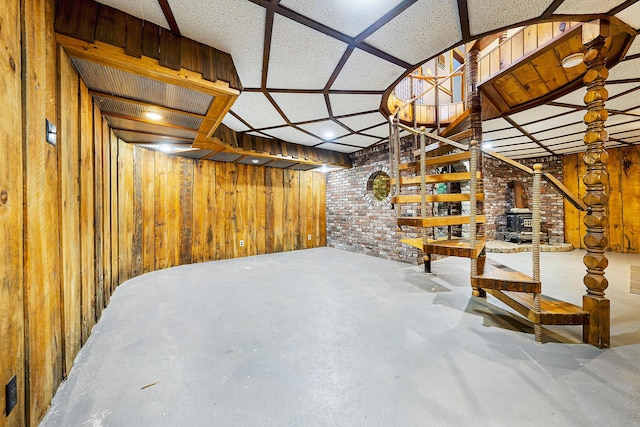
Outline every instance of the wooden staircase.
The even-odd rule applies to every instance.
[[[484,153],[513,165],[517,164],[519,169],[534,176],[533,206],[534,216],[534,244],[532,277],[485,257],[485,236],[478,232],[486,220],[478,203],[486,200],[482,188],[482,175],[477,169],[477,162],[481,151],[473,141],[468,145],[436,135],[426,133],[423,127],[419,131],[396,122],[396,126],[420,136],[420,148],[413,153],[416,160],[400,164],[399,138],[391,137],[392,165],[393,176],[391,180],[393,191],[391,201],[396,210],[398,227],[415,227],[421,230],[422,237],[402,239],[403,243],[418,248],[423,252],[426,272],[431,272],[432,255],[462,257],[471,259],[471,284],[474,296],[485,297],[487,293],[498,299],[533,323],[536,341],[542,342],[542,325],[589,325],[589,314],[582,307],[543,296],[539,273],[540,181],[543,176],[578,209],[586,209],[584,203],[574,195],[557,179],[541,172],[541,165],[531,168],[492,152]],[[446,215],[436,215],[437,205],[443,203],[448,206],[465,203],[469,206],[469,215],[451,214],[451,209],[445,209]],[[469,191],[433,192],[435,184],[452,190],[452,183],[468,183]],[[452,236],[451,226],[469,225],[468,236]],[[456,135],[467,134],[464,130],[455,127],[450,130]],[[438,167],[444,169],[444,173],[435,173]],[[442,227],[447,227],[446,235],[442,235]],[[426,145],[427,139],[431,140],[432,144]]]

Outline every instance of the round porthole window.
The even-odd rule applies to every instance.
[[[376,200],[380,201],[384,201],[389,196],[390,190],[390,178],[388,174],[382,171],[378,171],[371,175],[368,181],[367,190],[371,192]]]

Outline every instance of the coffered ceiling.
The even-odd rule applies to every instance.
[[[379,111],[384,92],[404,75],[429,58],[463,43],[500,30],[543,20],[584,21],[607,15],[616,16],[636,31],[640,29],[640,4],[636,1],[603,0],[426,0],[141,0],[105,0],[100,2],[173,31],[178,34],[231,54],[243,89],[222,123],[239,133],[277,139],[304,146],[349,153],[387,140],[386,119]],[[582,152],[583,88],[531,110],[487,121],[483,124],[485,141],[493,145],[492,149],[514,158]],[[607,124],[612,147],[640,143],[640,38],[636,38],[621,63],[612,68],[608,82],[610,118]],[[211,151],[201,150],[194,157],[209,155]],[[176,131],[176,139],[185,136]]]

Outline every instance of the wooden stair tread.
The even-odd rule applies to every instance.
[[[429,175],[425,175],[425,182],[428,184],[439,183],[470,181],[471,177],[470,172],[455,172],[453,173],[435,174]],[[400,185],[404,186],[421,185],[421,176],[416,176],[414,177],[400,177]],[[396,178],[391,178],[391,185],[395,185],[396,181]],[[481,173],[478,171],[476,177],[481,180]]]
[[[540,303],[540,312],[536,313],[533,309],[533,295],[529,293],[502,291],[486,289],[487,293],[495,297],[533,322],[548,325],[579,325],[588,324],[589,320],[589,313],[580,307],[570,303],[542,295]]]
[[[444,193],[440,194],[426,194],[425,199],[426,203],[445,202],[455,202],[470,201],[470,193]],[[396,204],[421,203],[422,199],[420,194],[412,194],[408,195],[402,195],[391,197],[391,203]],[[476,193],[476,199],[479,203],[485,199],[484,193]]]
[[[537,282],[531,277],[523,273],[510,268],[496,261],[487,258],[481,273],[471,278],[472,285],[487,290],[494,290],[537,293],[541,293],[541,284]]]
[[[425,166],[440,166],[453,164],[465,161],[470,159],[470,151],[465,151],[463,152],[455,153],[446,155],[433,157],[429,157],[425,159]],[[415,162],[403,163],[399,165],[399,170],[404,171],[419,171],[421,162],[416,160]]]
[[[477,258],[484,248],[487,240],[483,237],[476,240],[476,247],[471,249],[469,240],[460,238],[452,239],[442,239],[436,240],[432,239],[428,239],[426,244],[424,244],[422,238],[411,238],[401,239],[402,243],[412,246],[421,250],[426,254],[432,254],[470,258]]]
[[[461,225],[470,223],[470,216],[459,215],[457,216],[443,216],[421,217],[402,217],[398,218],[397,223],[400,226],[431,227],[435,227],[453,225]],[[486,222],[486,218],[483,214],[476,217],[476,223],[480,224]]]

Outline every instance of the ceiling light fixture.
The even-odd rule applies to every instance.
[[[151,120],[161,120],[163,116],[156,112],[146,112],[144,113],[145,117],[146,117]]]
[[[583,63],[584,55],[583,53],[577,52],[579,53],[574,53],[567,56],[562,60],[562,67],[565,68],[572,68],[579,65],[579,64]]]
[[[250,161],[254,164],[256,164],[260,163],[260,160],[259,159],[253,159]]]
[[[334,134],[330,131],[326,131],[324,135],[327,140],[328,138],[328,140],[333,138],[334,136]]]
[[[158,150],[168,153],[168,152],[172,152],[175,151],[175,147],[172,146],[167,144],[162,144],[158,146]]]

